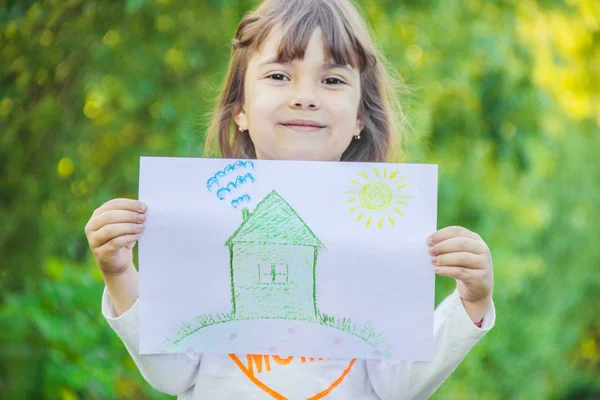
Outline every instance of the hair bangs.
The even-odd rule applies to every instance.
[[[320,28],[322,32],[324,53],[327,62],[344,65],[348,65],[362,72],[368,64],[368,58],[365,50],[358,39],[351,34],[353,30],[350,25],[350,21],[342,17],[343,11],[335,8],[335,3],[319,0],[308,0],[304,2],[288,2],[285,10],[274,15],[263,26],[254,43],[260,45],[274,29],[281,29],[282,35],[277,54],[277,61],[288,62],[298,59],[303,59],[310,39],[316,28]]]

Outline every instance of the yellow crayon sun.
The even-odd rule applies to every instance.
[[[374,224],[381,229],[387,224],[393,227],[396,225],[395,217],[404,215],[399,208],[408,206],[403,200],[413,198],[410,196],[401,195],[401,190],[409,185],[401,182],[406,178],[398,176],[398,169],[390,173],[385,169],[374,168],[371,176],[366,172],[362,171],[357,174],[361,177],[357,180],[350,180],[350,183],[360,186],[355,190],[349,190],[344,193],[349,196],[343,203],[349,205],[348,214],[356,214],[355,221],[360,223],[364,223],[367,228]]]

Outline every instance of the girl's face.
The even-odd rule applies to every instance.
[[[277,50],[281,36],[280,30],[273,30],[258,52],[251,57],[245,75],[245,102],[242,109],[234,118],[241,129],[248,130],[258,159],[304,160],[325,161],[339,161],[354,136],[361,132],[363,125],[358,118],[358,110],[360,98],[360,77],[358,71],[347,65],[332,65],[326,61],[321,31],[318,27],[313,33],[307,46],[304,58],[287,63],[277,61]]]

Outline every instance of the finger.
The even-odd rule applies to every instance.
[[[111,210],[126,210],[138,212],[144,212],[147,210],[147,206],[142,202],[136,200],[121,198],[110,200],[94,211],[93,216],[98,215],[106,211]]]
[[[144,224],[121,223],[113,224],[106,225],[101,228],[90,236],[90,245],[92,249],[101,247],[102,246],[115,238],[120,236],[137,234],[142,232],[144,228]]]
[[[440,242],[430,248],[430,254],[437,255],[458,252],[467,252],[477,254],[483,254],[489,251],[488,247],[482,240],[478,240],[467,237],[461,236],[459,237],[454,237]]]
[[[437,231],[431,235],[430,235],[426,242],[431,246],[436,244],[442,241],[455,237],[466,237],[477,240],[482,239],[479,235],[463,227],[457,226],[450,226]]]
[[[141,223],[145,221],[145,214],[133,211],[121,210],[108,210],[92,218],[89,223],[87,228],[88,232],[92,232],[96,231],[106,225],[120,223]]]
[[[437,266],[453,266],[464,267],[472,269],[479,269],[484,268],[484,260],[482,256],[476,254],[464,252],[459,252],[453,253],[444,254],[437,256],[432,256],[432,263]]]
[[[449,277],[463,281],[467,281],[470,277],[473,271],[466,268],[455,266],[440,266],[433,269],[435,273],[440,276],[445,276]]]
[[[114,238],[107,242],[103,245],[96,249],[96,253],[112,253],[121,248],[131,246],[140,238],[140,234],[133,234],[129,235],[125,235]]]

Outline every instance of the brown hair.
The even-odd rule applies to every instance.
[[[218,142],[221,155],[226,158],[256,158],[254,145],[247,133],[238,133],[233,116],[242,109],[244,102],[244,78],[250,57],[257,51],[274,27],[281,27],[283,34],[278,50],[278,59],[283,62],[304,58],[306,47],[315,28],[320,27],[323,32],[325,50],[328,57],[336,63],[348,64],[360,71],[361,93],[358,115],[364,125],[360,140],[353,140],[343,154],[341,161],[383,162],[400,160],[403,155],[398,145],[401,134],[400,123],[404,121],[404,115],[396,96],[395,85],[384,63],[385,59],[375,46],[364,22],[351,0],[265,0],[258,8],[243,18],[236,31],[228,70],[206,138],[205,151],[207,155],[215,155],[215,142]]]

